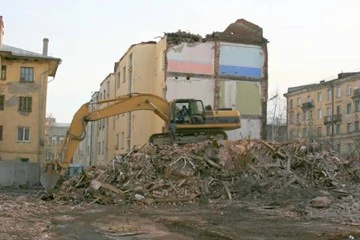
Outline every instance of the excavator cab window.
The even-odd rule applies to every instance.
[[[203,104],[201,100],[194,100],[190,99],[192,100],[183,100],[175,102],[175,119],[176,123],[181,124],[200,124],[204,123],[204,108]]]

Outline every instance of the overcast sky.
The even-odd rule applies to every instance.
[[[281,95],[286,92],[288,87],[319,82],[321,80],[335,78],[340,71],[360,71],[360,32],[360,1],[352,0],[304,0],[300,1],[282,0],[157,0],[132,0],[128,1],[114,0],[31,0],[0,0],[1,12],[5,25],[4,43],[13,46],[36,52],[42,53],[42,38],[49,38],[49,55],[63,59],[55,79],[49,84],[47,113],[52,115],[60,122],[70,122],[75,111],[85,102],[89,101],[93,91],[98,90],[101,82],[113,69],[114,63],[121,57],[131,44],[151,40],[168,32],[181,30],[204,35],[216,31],[222,31],[230,24],[238,19],[243,18],[263,28],[264,37],[271,41],[268,45],[269,59],[269,98],[278,90]]]

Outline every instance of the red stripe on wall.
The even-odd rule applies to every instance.
[[[206,63],[202,63],[184,62],[178,61],[168,60],[168,67],[167,71],[172,72],[186,73],[199,74],[213,75],[214,73],[214,67],[212,64]]]

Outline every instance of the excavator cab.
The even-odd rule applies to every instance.
[[[177,99],[179,100],[174,100],[171,104],[170,120],[171,120],[177,124],[203,124],[205,121],[205,111],[203,103],[201,100],[189,99]]]

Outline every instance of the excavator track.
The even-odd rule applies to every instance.
[[[206,131],[200,131],[196,132],[190,131],[181,131],[176,133],[175,136],[175,141],[172,142],[169,133],[164,133],[154,134],[149,138],[149,142],[155,145],[170,145],[174,143],[179,144],[186,144],[198,142],[205,141],[211,138],[215,138],[221,140],[227,140],[227,135],[224,131],[214,130],[210,130]]]

